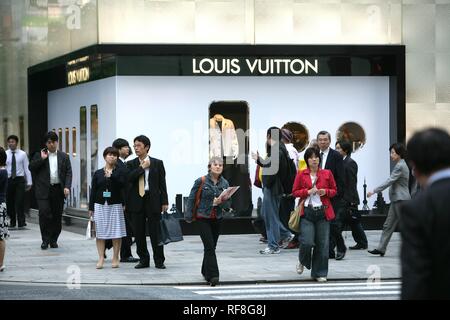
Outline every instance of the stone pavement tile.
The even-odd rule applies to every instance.
[[[100,270],[95,269],[98,256],[94,240],[86,240],[83,236],[63,231],[59,241],[60,248],[43,251],[40,248],[40,235],[38,225],[30,224],[30,230],[19,231],[7,241],[6,260],[7,271],[0,275],[0,281],[9,281],[14,280],[67,283],[73,269],[79,267],[82,283],[133,284],[169,284],[204,283],[200,271],[203,254],[203,247],[199,236],[185,236],[185,241],[165,245],[166,270],[155,269],[153,259],[149,269],[134,269],[134,263],[121,263],[118,269],[111,269],[112,250],[108,250],[104,269]],[[262,256],[258,252],[266,246],[259,242],[259,234],[247,234],[245,235],[221,235],[216,252],[222,281],[233,282],[252,281],[256,282],[275,281],[302,281],[309,280],[310,271],[300,276],[295,273],[295,266],[298,260],[298,249],[284,250],[278,255]],[[366,272],[371,265],[379,266],[383,278],[400,278],[400,269],[398,256],[400,243],[398,234],[394,234],[385,257],[371,256],[366,250],[348,251],[343,261],[329,260],[329,279],[367,278],[371,273]],[[368,231],[369,248],[377,244],[380,236],[380,231]],[[347,237],[347,245],[353,245],[353,241]],[[136,258],[136,247],[132,246],[132,251]],[[151,246],[149,246],[151,256]]]

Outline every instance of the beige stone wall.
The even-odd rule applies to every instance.
[[[95,43],[211,43],[234,44],[406,44],[406,80],[407,138],[414,130],[430,125],[442,126],[450,131],[450,0],[157,0],[1,0],[0,5],[0,110],[0,141],[4,141],[6,134],[19,132],[21,116],[25,123],[25,138],[27,125],[26,70],[29,66]]]

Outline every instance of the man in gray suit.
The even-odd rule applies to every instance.
[[[384,256],[386,251],[387,246],[399,222],[399,206],[402,201],[409,200],[411,199],[409,188],[409,169],[404,159],[406,155],[406,149],[404,145],[400,143],[395,143],[389,147],[391,160],[396,164],[393,169],[390,176],[386,181],[371,192],[368,192],[367,197],[369,197],[384,190],[390,186],[389,195],[391,203],[385,223],[384,222],[381,238],[377,249],[367,251],[370,253],[376,255]]]

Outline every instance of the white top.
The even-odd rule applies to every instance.
[[[20,149],[17,149],[13,152],[15,152],[16,166],[16,177],[24,177],[26,180],[28,186],[32,186],[32,179],[31,174],[28,167],[29,165],[29,161],[26,153]],[[7,158],[6,163],[6,167],[9,179],[11,177],[12,153],[12,152],[9,148],[6,152]]]
[[[149,175],[150,167],[147,168],[143,170],[145,170],[145,181],[144,179],[145,184],[144,189],[145,191],[149,191]],[[147,157],[149,160],[150,162],[150,158],[148,155]]]
[[[327,159],[328,153],[329,155],[330,148],[328,148],[324,151],[319,150],[321,155],[323,151],[323,156],[321,160],[321,169],[325,169],[325,167]]]
[[[287,143],[289,144],[285,144],[286,148],[289,153],[289,157],[294,161],[296,169],[298,170],[299,158],[299,154],[295,147],[294,147],[292,143]]]
[[[322,204],[320,197],[318,193],[314,194],[316,195],[310,195],[306,200],[306,206],[311,205],[314,207],[318,207],[323,205]],[[317,176],[315,176],[315,177],[311,175],[311,180],[313,184],[313,186],[317,178]]]
[[[60,183],[58,173],[57,150],[53,153],[52,154],[49,150],[48,155],[50,171],[50,183],[53,184],[58,184]]]

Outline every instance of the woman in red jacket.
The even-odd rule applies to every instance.
[[[300,222],[300,239],[299,262],[297,266],[297,273],[301,274],[305,267],[310,270],[312,264],[311,277],[319,282],[326,282],[328,271],[329,243],[329,221],[336,218],[331,204],[330,199],[336,195],[337,187],[331,170],[319,169],[320,153],[319,149],[313,148],[309,148],[305,151],[304,158],[308,168],[299,172],[296,177],[293,187],[293,195],[304,200],[304,208],[300,214],[302,218]]]

